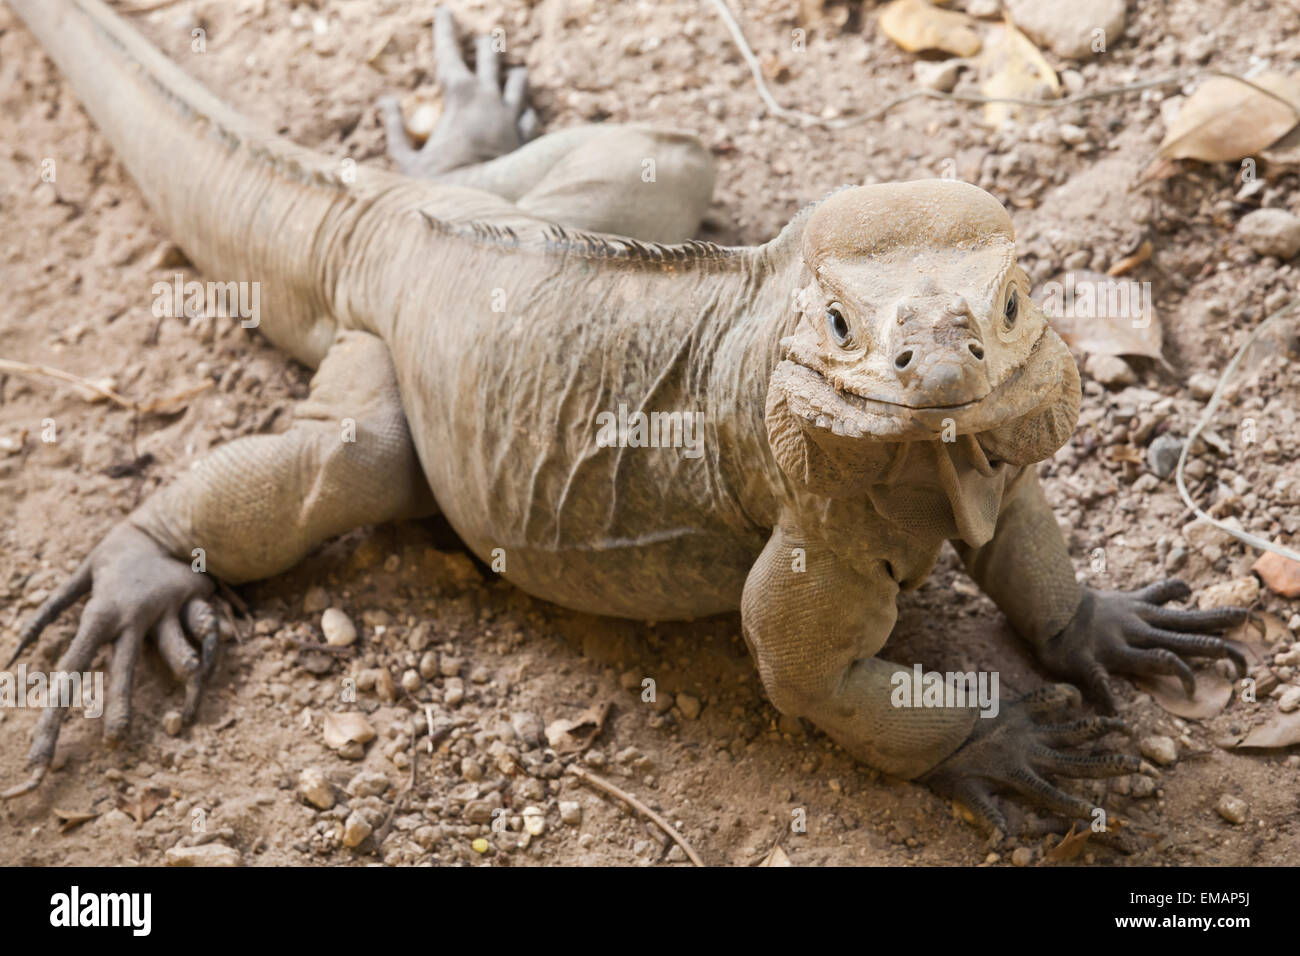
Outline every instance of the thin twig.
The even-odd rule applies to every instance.
[[[783,107],[774,98],[763,75],[761,64],[746,40],[739,24],[724,0],[711,0],[739,52],[749,68],[759,95],[772,114],[785,121],[805,125],[817,125],[832,129],[843,129],[878,120],[898,106],[913,99],[926,98],[978,105],[1000,103],[1052,109],[1155,88],[1179,85],[1202,76],[1220,76],[1238,81],[1260,93],[1288,106],[1300,122],[1300,108],[1281,96],[1237,75],[1210,69],[1190,69],[1159,78],[1053,99],[1043,99],[1020,97],[993,97],[976,94],[948,92],[923,88],[912,90],[896,97],[874,111],[849,117],[825,118],[798,109]]]
[[[172,6],[183,0],[155,0],[155,2],[141,5],[118,5],[117,12],[122,15],[135,15],[153,12],[159,10]]]
[[[354,656],[357,649],[353,646],[335,646],[312,640],[307,640],[283,633],[280,638],[296,647],[307,650],[318,651],[339,656]]]
[[[704,867],[704,863],[685,838],[660,815],[635,797],[609,782],[591,773],[577,764],[569,764],[567,771],[586,783],[621,800],[653,822],[673,839],[682,849],[694,865]]]
[[[129,410],[136,410],[137,404],[111,389],[79,376],[52,367],[32,364],[0,358],[0,368],[22,374],[46,376],[68,382],[91,391]]]
[[[202,384],[162,398],[143,404],[137,402],[124,396],[112,389],[80,376],[56,368],[0,358],[0,369],[31,376],[44,376],[64,381],[97,394],[128,410],[138,413],[149,413],[179,401],[187,399],[212,387],[215,383],[210,380]]]
[[[1237,529],[1211,516],[1201,509],[1187,491],[1184,471],[1189,452],[1193,443],[1212,419],[1218,407],[1227,384],[1250,349],[1266,329],[1285,316],[1293,312],[1300,303],[1300,299],[1295,299],[1275,311],[1257,326],[1224,369],[1202,415],[1181,448],[1175,471],[1176,485],[1181,498],[1194,515],[1249,546],[1277,554],[1293,562],[1300,562],[1300,552]]]

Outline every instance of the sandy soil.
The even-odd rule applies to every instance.
[[[471,562],[445,527],[432,523],[362,529],[322,547],[292,573],[240,590],[246,604],[196,726],[168,737],[159,720],[181,697],[155,654],[141,665],[131,739],[117,752],[103,748],[97,723],[73,716],[60,741],[59,768],[39,792],[0,808],[0,863],[156,864],[176,844],[217,843],[234,848],[246,865],[395,863],[642,864],[681,859],[658,828],[567,775],[530,740],[535,727],[609,701],[612,712],[582,763],[660,810],[711,864],[754,865],[779,841],[793,864],[1009,864],[1014,843],[992,858],[979,835],[927,789],[858,767],[820,733],[780,717],[764,697],[740,636],[738,616],[658,627],[585,617],[532,600]],[[1159,432],[1187,435],[1203,405],[1188,385],[1194,372],[1218,373],[1246,333],[1294,287],[1293,267],[1252,254],[1232,234],[1234,222],[1256,205],[1296,208],[1294,169],[1263,168],[1264,188],[1238,202],[1235,165],[1190,167],[1174,178],[1134,188],[1163,132],[1161,91],[1059,110],[1037,126],[991,134],[974,107],[913,101],[876,123],[843,131],[793,127],[766,115],[720,21],[703,2],[453,2],[464,31],[504,27],[510,58],[532,68],[533,101],[547,129],[600,119],[649,121],[698,131],[720,160],[719,188],[704,236],[732,244],[767,240],[804,204],[840,184],[936,176],[946,162],[1009,204],[1031,277],[1040,282],[1067,268],[1107,268],[1149,238],[1155,255],[1131,275],[1152,285],[1171,367],[1135,360],[1136,385],[1108,389],[1085,374],[1085,411],[1073,441],[1041,470],[1081,572],[1095,586],[1135,588],[1176,571],[1198,589],[1246,577],[1254,557],[1232,542],[1187,543],[1180,531],[1190,518],[1172,485],[1129,459]],[[151,284],[176,272],[164,234],[54,69],[9,11],[0,6],[0,286],[0,357],[56,366],[145,400],[216,382],[169,414],[132,415],[49,379],[0,376],[0,493],[0,653],[7,657],[20,622],[131,506],[221,441],[281,427],[310,375],[238,325],[207,330],[150,315]],[[305,144],[364,162],[387,163],[375,103],[382,93],[432,88],[431,4],[360,0],[296,4],[283,0],[196,0],[131,18],[147,37],[238,108]],[[1077,861],[1104,864],[1280,864],[1300,861],[1297,757],[1283,750],[1243,753],[1215,745],[1275,715],[1275,701],[1233,702],[1216,718],[1182,721],[1122,680],[1123,711],[1141,735],[1169,735],[1180,753],[1149,795],[1126,779],[1110,783],[1106,803],[1155,835],[1135,857],[1088,846]],[[1198,453],[1198,494],[1258,533],[1297,539],[1296,356],[1282,338],[1244,370],[1216,427],[1226,451]],[[912,87],[914,61],[876,30],[876,5],[854,6],[847,25],[804,21],[794,0],[734,2],[783,102],[830,115],[860,111]],[[1088,86],[1108,86],[1198,63],[1240,71],[1256,56],[1284,66],[1300,57],[1300,14],[1286,6],[1209,0],[1130,2],[1128,31],[1079,73]],[[1044,680],[996,612],[945,555],[928,584],[906,599],[891,645],[937,669],[998,669],[1006,692],[1024,692]],[[412,699],[359,693],[379,737],[356,762],[326,748],[321,729],[341,677],[385,667],[396,682],[431,650],[438,665],[413,695],[455,726],[432,757],[420,750],[414,789],[407,792]],[[320,634],[321,595],[347,611],[363,634],[354,653],[330,656],[294,644]],[[35,713],[0,709],[0,782],[18,779]],[[340,786],[338,805],[319,812],[295,792],[305,767]],[[76,628],[68,612],[28,659],[48,665]],[[389,835],[347,850],[340,839],[351,814]],[[1214,810],[1225,793],[1247,801],[1246,822],[1231,825]],[[545,833],[523,841],[520,814],[530,804],[545,811]],[[1299,607],[1265,591],[1256,604],[1288,622]],[[656,679],[669,710],[640,702],[641,677]],[[90,811],[94,819],[61,834],[58,811]],[[504,806],[510,833],[476,821]],[[791,29],[809,26],[807,50],[789,50]],[[1235,439],[1242,418],[1255,420],[1258,442]],[[449,673],[464,681],[464,701],[448,703]],[[57,158],[57,184],[41,183],[40,162]],[[789,833],[792,810],[807,810],[807,833]],[[1062,143],[1062,123],[1086,130],[1082,143]],[[195,25],[207,31],[206,53],[189,52]],[[1023,843],[1042,866],[1050,837]],[[562,822],[560,803],[578,803],[581,823]],[[57,442],[40,441],[43,419],[55,420]],[[1093,571],[1090,554],[1104,548],[1105,570]]]

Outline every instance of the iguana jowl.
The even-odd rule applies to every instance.
[[[448,108],[431,144],[418,153],[404,142],[392,102],[385,105],[393,156],[411,176],[364,168],[342,183],[337,160],[262,132],[212,96],[95,0],[9,0],[60,67],[171,235],[207,276],[261,282],[264,334],[317,372],[288,432],[231,441],[159,492],[111,531],[22,631],[20,648],[83,594],[91,595],[59,670],[83,671],[103,643],[114,643],[105,734],[119,738],[127,727],[134,661],[149,636],[187,688],[190,717],[216,645],[208,576],[190,571],[191,549],[203,548],[211,573],[237,583],[288,569],[317,543],[350,527],[441,511],[477,555],[505,550],[508,578],[532,594],[582,611],[663,620],[737,609],[769,698],[781,711],[808,717],[859,759],[894,774],[925,779],[962,799],[988,828],[1006,828],[990,792],[1009,787],[1071,817],[1091,808],[1047,783],[1041,773],[1105,776],[1139,769],[1134,756],[1058,752],[1121,726],[1106,716],[1049,725],[1042,718],[1078,696],[1053,688],[982,722],[969,707],[897,708],[890,702],[893,665],[875,656],[893,629],[897,593],[920,586],[947,540],[1050,671],[1085,688],[1113,711],[1108,673],[1193,675],[1179,655],[1237,656],[1213,631],[1239,621],[1240,610],[1192,611],[1159,606],[1188,592],[1172,581],[1129,595],[1081,588],[1033,467],[1067,440],[1079,411],[1079,379],[1070,355],[1030,298],[1006,210],[978,187],[940,180],[841,189],[798,215],[773,241],[754,249],[688,242],[710,200],[711,156],[692,136],[632,127],[577,127],[525,143],[524,75],[513,71],[501,93],[496,55],[480,42],[475,76],[462,63],[449,13],[435,18],[435,50]],[[704,413],[703,456],[598,443],[597,416],[623,405],[641,412]],[[43,712],[29,756],[34,775],[9,795],[35,788],[53,757],[60,713]],[[339,440],[343,418],[356,422],[356,442]]]

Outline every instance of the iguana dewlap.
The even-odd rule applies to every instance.
[[[1224,657],[1226,644],[1197,633],[1238,619],[1235,612],[1192,613],[1158,607],[1180,590],[1168,585],[1132,597],[1083,591],[1032,467],[1068,439],[1079,411],[1079,380],[1072,358],[1031,299],[1006,210],[988,193],[961,182],[937,180],[846,188],[799,214],[772,242],[748,249],[678,241],[692,234],[710,199],[712,158],[692,136],[628,127],[584,127],[552,134],[490,161],[515,141],[523,85],[510,78],[501,99],[494,56],[481,44],[477,78],[462,65],[447,16],[438,18],[436,51],[450,109],[435,140],[466,160],[431,183],[364,167],[347,181],[338,160],[266,134],[220,103],[95,0],[9,0],[56,61],[170,233],[207,277],[262,283],[261,332],[318,372],[289,432],[229,442],[147,501],[105,540],[24,631],[24,643],[81,594],[93,589],[80,632],[59,666],[79,671],[104,641],[116,641],[107,732],[119,736],[127,725],[131,666],[148,633],[193,691],[203,662],[182,637],[203,629],[209,579],[187,571],[193,549],[203,548],[210,573],[238,583],[284,571],[323,539],[359,525],[441,511],[473,551],[531,594],[581,611],[662,620],[740,609],[745,634],[773,704],[809,718],[860,759],[905,778],[929,772],[991,824],[1000,824],[985,789],[1007,782],[1070,814],[1081,809],[1037,778],[1036,771],[1122,773],[1137,767],[1132,757],[1055,758],[1031,724],[1007,723],[990,735],[969,707],[901,708],[891,703],[891,677],[901,666],[876,657],[894,626],[896,595],[923,582],[945,541],[953,541],[975,578],[1050,668],[1109,701],[1106,672],[1191,674],[1174,652]],[[602,443],[602,417],[627,413],[700,424],[697,447],[649,447],[625,434]],[[38,778],[52,756],[59,714],[44,715],[30,756]],[[1115,727],[1095,720],[1050,740],[1073,744]]]

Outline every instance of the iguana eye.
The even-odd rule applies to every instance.
[[[840,309],[834,306],[827,308],[827,324],[832,337],[838,345],[843,346],[847,345],[850,339],[850,328]]]
[[[1018,316],[1018,291],[1013,289],[1006,303],[1004,311],[1004,327],[1009,330],[1014,327]]]

